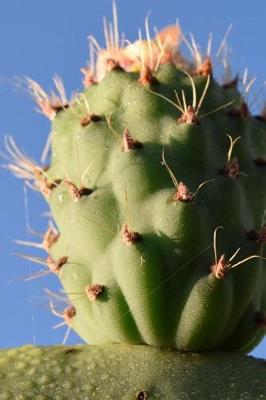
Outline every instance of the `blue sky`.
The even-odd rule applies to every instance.
[[[56,72],[62,77],[68,94],[82,88],[80,68],[85,65],[88,55],[87,35],[92,34],[103,44],[102,16],[111,17],[112,0],[102,0],[97,2],[86,0],[48,0],[44,1],[28,0],[11,0],[0,2],[0,151],[4,152],[4,135],[12,134],[19,146],[35,159],[39,158],[49,130],[49,121],[34,111],[34,105],[25,87],[24,77],[28,76],[38,81],[47,89],[52,88],[52,78]],[[25,283],[23,277],[30,275],[36,270],[36,266],[12,255],[20,250],[13,239],[27,239],[27,224],[37,231],[44,231],[48,219],[43,214],[47,207],[39,195],[25,189],[21,181],[14,179],[4,170],[0,170],[1,193],[0,200],[0,249],[1,257],[0,280],[1,320],[0,347],[11,347],[30,343],[43,344],[61,343],[64,335],[64,329],[51,329],[59,321],[48,311],[47,302],[43,288],[59,289],[56,280],[50,276]],[[233,71],[242,74],[246,66],[251,75],[257,77],[255,88],[261,88],[266,76],[266,58],[264,54],[266,31],[265,17],[266,13],[266,5],[263,1],[253,3],[257,5],[251,9],[250,2],[231,1],[225,0],[221,2],[208,1],[155,1],[147,0],[133,2],[117,0],[120,30],[131,40],[136,39],[138,27],[143,28],[146,15],[150,11],[150,25],[162,28],[178,19],[185,34],[192,32],[200,45],[204,47],[207,43],[209,32],[214,32],[214,49],[217,49],[229,25],[234,24],[229,41],[233,50],[231,61]],[[266,339],[252,354],[266,358]],[[68,343],[75,343],[81,340],[72,332]]]

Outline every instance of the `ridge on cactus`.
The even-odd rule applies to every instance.
[[[58,93],[47,94],[40,85],[29,79],[30,90],[41,112],[52,121],[50,166],[40,165],[23,154],[12,138],[7,138],[6,146],[11,159],[8,167],[17,177],[25,179],[30,187],[43,195],[50,207],[57,229],[49,226],[42,243],[18,242],[40,248],[47,253],[46,258],[24,256],[48,268],[34,277],[53,272],[58,276],[71,303],[62,314],[56,309],[51,298],[50,307],[52,312],[63,319],[62,325],[72,328],[89,344],[123,343],[144,344],[187,351],[226,350],[249,352],[265,336],[266,318],[266,277],[264,245],[266,240],[266,161],[265,116],[253,116],[233,77],[221,84],[216,80],[210,52],[201,54],[194,40],[190,44],[178,26],[169,26],[151,39],[146,20],[146,38],[121,47],[117,24],[117,16],[114,10],[114,27],[109,29],[105,23],[106,49],[101,49],[95,38],[90,38],[91,62],[82,70],[85,89],[68,101],[61,80],[57,77],[53,79]],[[193,55],[192,62],[184,57],[179,46],[184,40]],[[93,57],[96,49],[97,59]]]

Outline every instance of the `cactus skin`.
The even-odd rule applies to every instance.
[[[34,175],[35,185],[45,194],[61,236],[49,248],[49,269],[58,275],[75,309],[71,316],[64,314],[65,321],[89,344],[121,343],[145,344],[187,351],[228,350],[249,352],[265,335],[266,285],[265,263],[262,258],[265,239],[264,213],[266,202],[266,183],[265,162],[266,156],[265,121],[252,117],[238,90],[231,85],[223,87],[214,80],[209,63],[195,70],[190,66],[185,73],[186,61],[180,66],[170,60],[162,62],[156,72],[141,65],[141,71],[123,69],[118,62],[112,64],[98,82],[92,80],[86,89],[68,105],[54,106],[47,111],[52,120],[52,154],[50,167],[42,174]],[[175,91],[186,99],[183,113],[167,101],[175,101]],[[240,247],[239,253],[232,257]]]
[[[181,353],[174,351],[164,351],[156,348],[145,346],[129,346],[123,345],[85,346],[74,347],[60,346],[41,348],[27,346],[13,350],[1,350],[0,357],[1,400],[66,400],[70,399],[83,400],[92,398],[96,400],[108,399],[131,400],[195,400],[216,399],[218,393],[219,399],[228,399],[259,400],[265,398],[266,386],[264,361],[242,355],[225,352],[200,354]]]

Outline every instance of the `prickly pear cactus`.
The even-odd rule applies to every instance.
[[[182,35],[178,27],[168,27],[153,39],[141,40],[120,49],[118,33],[106,31],[107,49],[98,51],[98,61],[83,69],[85,89],[68,102],[61,81],[55,80],[59,95],[48,96],[36,82],[29,81],[30,87],[41,111],[52,120],[51,162],[48,167],[40,166],[25,156],[11,139],[6,144],[14,160],[8,167],[18,176],[25,178],[33,188],[40,191],[47,200],[58,230],[49,228],[40,247],[47,251],[49,257],[35,260],[46,265],[47,271],[58,275],[72,304],[61,314],[51,305],[53,312],[90,344],[120,343],[145,344],[188,351],[225,350],[250,351],[265,335],[266,315],[266,274],[263,248],[266,238],[265,216],[266,198],[266,121],[264,117],[254,117],[237,87],[237,80],[228,80],[222,86],[214,77],[211,58],[202,56],[194,45],[194,59],[188,62],[180,53],[179,45]]]

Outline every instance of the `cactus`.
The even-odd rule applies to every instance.
[[[68,102],[60,78],[54,78],[58,94],[47,95],[40,85],[29,79],[30,89],[41,111],[52,121],[51,162],[49,166],[38,165],[19,150],[12,138],[8,138],[6,145],[12,160],[7,167],[19,177],[24,178],[33,189],[41,192],[49,204],[57,229],[49,226],[41,244],[31,244],[47,251],[47,258],[26,257],[47,267],[45,273],[54,273],[59,277],[71,304],[61,314],[50,300],[51,310],[90,344],[124,343],[149,345],[186,351],[229,350],[248,352],[264,337],[266,322],[266,275],[263,251],[266,235],[265,215],[266,193],[265,165],[266,161],[265,117],[252,115],[235,79],[219,84],[214,77],[211,58],[200,54],[196,46],[192,46],[193,60],[188,62],[181,54],[179,44],[183,36],[179,27],[173,25],[158,33],[154,39],[139,40],[120,49],[118,30],[106,31],[107,49],[98,51],[98,61],[83,69],[85,90]]]
[[[30,89],[41,111],[52,121],[51,162],[49,166],[39,165],[22,154],[11,137],[6,142],[12,160],[8,166],[18,177],[24,178],[33,189],[40,191],[48,202],[58,230],[50,226],[41,243],[36,245],[49,253],[46,258],[25,257],[42,264],[60,279],[71,304],[63,313],[57,312],[51,299],[51,310],[73,329],[89,344],[121,343],[144,344],[187,351],[228,350],[249,352],[265,335],[266,310],[265,269],[263,251],[266,235],[265,215],[266,193],[265,165],[266,161],[265,117],[253,117],[234,79],[221,84],[215,80],[210,56],[202,56],[194,45],[194,59],[190,62],[181,55],[179,45],[182,35],[179,27],[167,27],[153,39],[141,40],[120,49],[118,31],[106,31],[107,49],[98,51],[98,61],[83,69],[85,90],[68,102],[60,78],[54,79],[58,94],[47,95],[37,82],[29,80]]]

